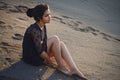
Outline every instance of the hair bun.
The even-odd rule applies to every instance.
[[[33,17],[33,8],[29,9],[28,9],[26,13],[28,17]]]

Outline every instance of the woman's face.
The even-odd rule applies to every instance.
[[[49,8],[48,10],[46,10],[44,14],[42,19],[43,23],[50,23],[51,15]]]

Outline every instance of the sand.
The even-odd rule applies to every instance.
[[[90,80],[119,80],[120,78],[120,39],[117,37],[107,33],[99,29],[94,26],[89,25],[85,23],[81,20],[79,20],[71,16],[62,15],[62,13],[58,12],[53,12],[55,10],[51,9],[52,11],[52,15],[51,22],[50,24],[47,24],[47,29],[48,37],[55,35],[59,36],[60,39],[65,43],[68,48],[73,59],[77,65],[78,67],[85,75]],[[81,79],[76,79],[73,77],[67,76],[57,71],[53,68],[46,66],[37,67],[26,64],[20,60],[22,55],[22,42],[25,30],[30,24],[34,23],[33,19],[26,16],[25,12],[26,12],[27,8],[33,7],[38,4],[33,0],[5,0],[1,0],[0,3],[0,80],[39,80],[41,77],[41,80],[79,80]]]
[[[70,1],[62,0],[59,1],[55,0],[43,0],[48,3],[49,3],[49,4],[55,12],[57,12],[61,14],[61,15],[65,15],[73,17],[83,22],[83,20],[85,24],[89,25],[94,26],[102,30],[103,31],[104,29],[104,31],[109,33],[109,34],[111,33],[119,36],[120,38],[119,34],[120,36],[120,26],[119,28],[120,22],[119,18],[120,14],[120,4],[119,6],[120,1],[118,0],[103,0],[105,1],[101,0],[68,0]],[[38,1],[40,0],[35,0]]]

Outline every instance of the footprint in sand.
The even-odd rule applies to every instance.
[[[7,60],[9,63],[13,63],[15,61],[11,58],[7,57],[4,59]]]
[[[25,13],[27,11],[28,7],[27,6],[19,5],[20,6],[15,6],[15,8],[19,11],[17,12]]]
[[[15,7],[8,10],[11,12],[18,13],[25,13],[28,9],[28,7],[26,6],[21,5],[17,6],[13,6]]]
[[[62,18],[56,16],[52,16],[52,18],[58,20],[62,20]]]
[[[120,53],[112,53],[108,55],[114,56],[120,58]]]
[[[63,18],[70,19],[74,19],[71,17],[62,15]]]
[[[1,21],[0,22],[0,31],[2,31],[4,29],[12,29],[14,28],[10,25],[7,25],[5,22]]]
[[[10,46],[9,43],[5,42],[1,42],[0,45],[6,46]]]
[[[0,25],[2,25],[6,23],[2,21],[1,22],[0,20]]]
[[[13,34],[15,35],[11,37],[15,40],[22,40],[23,39],[23,35],[22,35],[18,33],[15,33],[17,34]]]
[[[9,7],[8,6],[5,2],[4,2],[0,2],[0,10],[4,10]]]
[[[20,20],[27,21],[27,19],[22,17],[17,18]]]
[[[67,25],[72,28],[76,31],[78,31],[86,33],[91,33],[95,36],[100,35],[102,35],[102,38],[108,41],[114,40],[120,42],[120,39],[114,37],[108,34],[102,32],[90,26],[87,26],[81,27],[78,25],[85,25],[83,23],[79,21],[75,21],[73,18],[66,16],[62,15],[61,17],[55,16],[52,17],[54,21],[55,20],[62,22],[60,23]]]

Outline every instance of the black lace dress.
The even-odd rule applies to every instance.
[[[33,65],[38,66],[43,64],[44,60],[44,59],[40,57],[40,55],[43,51],[47,52],[47,39],[46,26],[43,27],[43,29],[40,29],[37,23],[33,23],[35,24],[30,25],[27,29],[24,35],[23,44],[22,42],[23,55],[22,60],[27,63]]]

